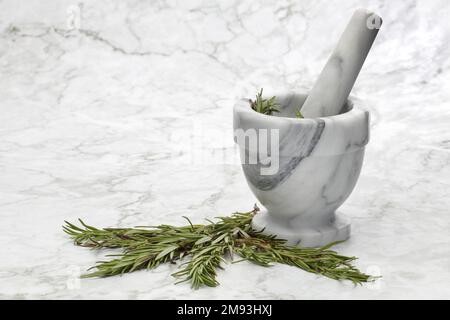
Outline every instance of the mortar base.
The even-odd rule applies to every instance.
[[[256,214],[252,221],[252,227],[256,230],[260,230],[264,229],[262,233],[269,235],[275,235],[279,238],[287,240],[287,245],[294,245],[304,247],[318,247],[326,245],[332,242],[347,240],[350,236],[350,224],[349,220],[344,218],[338,214],[334,214],[332,219],[327,223],[323,225],[312,227],[305,227],[301,228],[289,226],[288,223],[281,223],[272,218],[265,209],[263,209]]]

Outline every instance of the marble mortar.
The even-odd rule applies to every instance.
[[[307,95],[286,93],[276,95],[281,111],[271,116],[258,113],[250,108],[248,100],[239,100],[234,107],[234,130],[241,129],[245,132],[251,128],[258,132],[262,129],[270,130],[278,129],[279,141],[278,171],[274,174],[262,175],[260,169],[267,166],[258,155],[256,163],[248,163],[248,157],[260,152],[259,148],[249,148],[249,144],[235,138],[241,152],[241,162],[246,179],[250,188],[263,207],[253,220],[253,227],[267,234],[272,234],[287,240],[289,244],[307,247],[318,247],[334,241],[349,239],[350,233],[350,223],[336,212],[353,190],[359,176],[363,161],[365,147],[369,139],[369,112],[360,108],[359,102],[352,98],[347,101],[337,116],[297,119],[295,113],[305,101]]]

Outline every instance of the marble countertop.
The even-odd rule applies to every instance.
[[[0,298],[76,299],[177,299],[309,299],[332,298],[343,299],[450,298],[450,30],[448,20],[450,5],[449,1],[237,1],[84,1],[10,1],[0,1],[0,218]],[[371,134],[361,175],[356,188],[341,210],[352,222],[352,238],[337,248],[343,253],[360,257],[356,263],[362,270],[384,276],[376,283],[357,287],[345,282],[341,283],[281,265],[264,268],[245,263],[227,265],[217,278],[222,286],[192,291],[187,284],[175,285],[171,274],[177,266],[163,266],[152,271],[142,271],[120,277],[80,280],[77,276],[105,254],[74,246],[60,228],[64,220],[74,221],[79,217],[96,226],[128,226],[165,223],[183,223],[182,214],[196,221],[251,208],[255,200],[245,182],[233,143],[231,112],[234,98],[264,87],[268,93],[282,90],[307,91],[312,85],[354,9],[363,5],[384,17],[384,24],[352,92],[371,113]]]

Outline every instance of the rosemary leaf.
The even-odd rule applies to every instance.
[[[262,87],[258,93],[257,92],[256,98],[254,101],[250,99],[249,101],[250,105],[251,108],[257,112],[260,113],[267,115],[271,115],[275,112],[280,112],[279,108],[280,106],[276,101],[276,97],[274,96],[268,99],[263,99],[262,94],[263,94],[263,90]],[[296,111],[295,116],[300,119],[304,118],[300,110],[300,108],[299,107]]]

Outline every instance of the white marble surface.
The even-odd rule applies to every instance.
[[[81,12],[81,30],[68,30],[67,20],[75,10],[71,1],[12,1],[0,1],[0,218],[0,298],[85,299],[214,298],[316,299],[321,298],[355,299],[374,298],[450,298],[450,30],[448,21],[450,6],[449,1],[220,1],[146,1],[140,2],[84,1]],[[254,94],[260,85],[270,91],[306,89],[311,87],[353,10],[364,6],[379,13],[385,21],[352,93],[364,101],[372,116],[371,137],[358,185],[341,209],[352,221],[352,238],[338,247],[341,253],[359,256],[358,266],[366,271],[384,275],[376,284],[354,288],[350,283],[340,283],[285,266],[276,266],[266,269],[245,263],[229,266],[219,274],[220,287],[191,291],[188,285],[174,285],[170,275],[175,266],[165,266],[149,272],[143,271],[121,277],[77,281],[76,274],[93,264],[102,254],[73,246],[60,229],[62,221],[81,217],[93,225],[112,226],[182,222],[181,215],[186,215],[195,221],[250,208],[255,200],[247,186],[239,164],[232,137],[232,98],[244,87]]]

